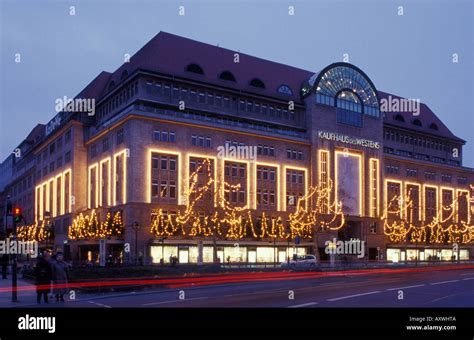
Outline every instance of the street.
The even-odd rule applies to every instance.
[[[181,286],[175,284],[166,288],[123,293],[93,294],[78,294],[75,300],[59,303],[43,304],[39,307],[95,307],[100,308],[133,307],[149,308],[160,307],[278,307],[304,308],[321,307],[327,308],[338,307],[474,307],[474,268],[446,270],[438,267],[428,271],[395,272],[391,273],[374,271],[370,273],[364,272],[360,273],[354,272],[342,273],[338,276],[311,276],[305,277],[300,273],[293,273],[283,278],[270,278],[259,281],[252,280],[252,275],[256,276],[260,273],[249,273],[247,282],[210,282],[205,285],[197,285],[188,280]],[[39,306],[22,300],[17,306]]]

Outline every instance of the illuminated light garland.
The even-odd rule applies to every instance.
[[[455,223],[458,219],[457,202],[458,198],[453,199],[452,203],[444,206],[440,204],[436,215],[431,222],[427,223],[424,220],[414,224],[412,217],[409,222],[407,219],[407,210],[413,206],[413,202],[411,199],[410,190],[403,195],[395,195],[387,204],[381,219],[384,224],[384,233],[392,243],[417,243],[440,244],[452,243],[469,244],[474,243],[474,225],[470,225],[464,221]],[[443,219],[443,212],[450,211],[449,215]],[[394,202],[397,202],[397,206],[393,208]]]
[[[248,209],[248,205],[242,207],[233,205],[225,198],[240,189],[240,184],[232,185],[226,182],[222,184],[223,189],[212,192],[213,188],[220,187],[215,185],[216,180],[212,175],[210,159],[205,159],[188,178],[190,182],[185,196],[186,204],[183,210],[177,212],[175,216],[164,213],[162,209],[152,216],[150,231],[154,237],[173,236],[217,238],[219,237],[231,240],[239,240],[250,237],[256,239],[265,239],[263,238],[286,240],[292,239],[297,236],[307,239],[312,239],[316,230],[338,230],[344,226],[345,220],[340,201],[327,204],[333,187],[331,180],[324,188],[310,187],[306,194],[298,199],[295,212],[289,214],[288,227],[285,226],[281,217],[268,217],[264,211],[259,216],[255,216],[255,210]],[[207,173],[207,178],[202,185],[198,183],[200,173]]]
[[[36,223],[31,225],[21,226],[17,227],[17,239],[20,241],[24,241],[51,242],[51,244],[54,239],[54,233],[51,229],[47,227],[44,221],[41,225]]]
[[[112,213],[108,210],[105,220],[99,223],[97,215],[95,210],[92,210],[90,215],[85,216],[82,212],[75,218],[73,220],[71,225],[68,230],[68,239],[73,240],[94,239],[98,240],[113,237],[123,237],[124,231],[124,227],[121,212],[119,211],[115,212],[112,218]]]

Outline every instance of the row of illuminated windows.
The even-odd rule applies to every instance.
[[[392,165],[385,165],[385,173],[390,174],[400,174],[400,167]],[[405,168],[406,176],[414,178],[418,177],[418,170],[410,168]],[[425,179],[430,180],[436,180],[436,172],[428,170],[424,172]],[[441,174],[441,181],[445,183],[451,183],[453,175],[449,174]],[[468,178],[461,176],[457,178],[458,184],[466,184]]]
[[[67,170],[62,173],[50,178],[39,185],[36,186],[35,191],[35,221],[40,221],[72,212],[71,211],[71,207],[74,202],[74,198],[71,194],[71,170]]]
[[[63,142],[64,139],[64,144],[69,144],[71,140],[72,133],[71,129],[69,129],[62,135],[58,137],[44,148],[43,151],[36,156],[36,164],[39,166],[42,162],[46,162],[48,158],[48,155],[53,155],[62,150]]]
[[[304,138],[304,133],[292,127],[280,125],[277,126],[261,122],[239,118],[235,116],[228,116],[216,117],[215,115],[206,113],[190,111],[182,111],[165,109],[146,103],[142,103],[136,106],[138,109],[163,115],[193,120],[202,121],[208,124],[213,123],[211,124],[223,125],[254,130],[263,131],[271,133],[275,133],[281,135],[286,135],[300,137]]]
[[[104,153],[110,150],[110,141],[109,136],[105,136],[101,141],[90,146],[90,156],[91,158],[95,158],[99,153],[99,146],[100,148],[100,153]],[[115,142],[117,146],[118,146],[124,142],[125,138],[125,132],[123,126],[115,131]]]
[[[257,155],[272,156],[272,157],[275,156],[275,150],[274,146],[273,146],[258,144],[257,147]]]
[[[411,158],[413,158],[425,161],[430,161],[435,163],[446,164],[456,166],[460,166],[460,161],[448,159],[447,161],[445,158],[434,156],[426,155],[428,154],[414,153],[409,151],[397,149],[394,149],[390,147],[385,146],[384,149],[384,153],[397,155],[400,156]]]
[[[470,199],[468,190],[461,189],[422,185],[415,183],[387,180],[386,183],[386,192],[385,205],[388,215],[397,215],[405,219],[410,222],[423,221],[431,222],[434,218],[439,217],[443,220],[450,218],[458,222],[470,222],[469,204]]]
[[[57,157],[56,161],[54,161],[50,162],[49,166],[44,166],[41,171],[41,167],[36,173],[36,178],[38,179],[47,177],[47,175],[51,173],[55,170],[60,168],[64,165],[69,164],[71,161],[71,151],[67,151],[64,155],[64,157],[61,155]]]
[[[150,252],[153,263],[170,263],[174,259],[179,263],[197,263],[201,261],[204,263],[215,263],[216,261],[220,263],[228,262],[232,263],[239,262],[249,263],[284,262],[295,255],[304,256],[308,250],[304,247],[288,246],[290,247],[267,247],[263,246],[255,247],[248,247],[220,246],[215,249],[215,247],[204,245],[201,251],[198,246],[192,245],[167,245],[163,246],[155,245],[150,245]]]
[[[176,142],[176,135],[174,131],[160,130],[154,130],[154,140],[164,142],[169,142],[173,143]],[[212,148],[212,139],[210,136],[198,135],[191,135],[191,145],[196,146],[208,148]],[[275,156],[275,150],[274,146],[258,144],[257,147],[257,155],[271,156]],[[302,151],[293,150],[287,149],[287,158],[292,159],[303,160],[303,155]],[[230,146],[239,147],[245,146],[246,143],[227,140],[225,143]]]
[[[93,208],[109,206],[113,206],[126,203],[126,187],[127,165],[127,151],[124,150],[117,153],[112,157],[107,157],[89,166],[88,175],[88,188],[87,192],[88,196],[88,208]]]
[[[188,100],[193,103],[203,104],[230,109],[240,112],[246,112],[266,116],[286,119],[287,120],[295,120],[296,116],[294,111],[281,106],[266,104],[257,101],[240,99],[234,96],[228,96],[207,91],[201,91],[193,88],[181,87],[167,83],[163,83],[156,81],[148,80],[146,83],[146,91],[150,94],[156,94],[170,99],[187,101]]]
[[[401,143],[408,144],[421,147],[440,151],[449,152],[457,146],[435,140],[422,137],[417,137],[407,134],[405,134],[389,130],[384,130],[384,139],[386,140],[395,141]]]
[[[298,150],[295,150],[287,149],[287,158],[290,159],[299,160],[303,160],[303,152]]]
[[[191,144],[194,146],[198,146],[207,148],[211,148],[212,146],[212,141],[211,137],[207,136],[197,135],[192,135],[191,138]]]
[[[138,81],[134,81],[136,82],[131,83],[100,106],[101,107],[97,110],[98,115],[98,119],[101,120],[114,110],[125,104],[134,96],[138,93]],[[111,85],[114,83],[112,81]]]

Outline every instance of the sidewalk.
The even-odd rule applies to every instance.
[[[11,302],[11,285],[12,283],[11,278],[11,274],[9,274],[7,279],[1,279],[0,275],[0,308],[11,307],[20,307],[26,305],[36,304],[36,290],[34,284],[21,279],[21,275],[19,275],[17,282],[18,288],[22,288],[23,290],[19,289],[17,293],[18,301],[20,302]]]

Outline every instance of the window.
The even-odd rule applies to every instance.
[[[158,180],[154,179],[152,181],[152,196],[154,197],[158,197]]]
[[[97,156],[97,148],[95,143],[94,145],[92,145],[90,150],[91,156],[91,158],[93,158]]]
[[[274,156],[275,154],[274,148],[275,147],[266,145],[258,144],[257,147],[257,155]]]
[[[277,91],[278,93],[290,96],[294,95],[291,89],[288,85],[282,85],[278,87]]]
[[[232,73],[228,71],[225,71],[220,74],[219,78],[223,80],[231,81],[235,82],[236,80],[236,79]]]
[[[56,148],[59,149],[62,147],[62,136],[60,136],[56,141]]]
[[[210,148],[212,147],[212,141],[211,137],[207,136],[203,136],[193,135],[191,137],[191,143],[193,146],[197,146],[201,147]]]
[[[287,158],[290,159],[299,160],[303,160],[303,155],[302,151],[287,149]]]
[[[176,135],[174,131],[162,130],[155,129],[153,132],[153,139],[159,141],[164,142],[168,142],[172,143],[176,142]]]
[[[422,125],[421,121],[418,119],[414,119],[412,122],[413,125],[421,127]]]
[[[418,170],[414,169],[407,168],[406,171],[406,176],[409,177],[417,177],[417,171]]]
[[[65,153],[65,163],[69,163],[71,160],[71,152],[69,151]]]
[[[425,171],[425,179],[432,180],[436,180],[436,173],[432,171]]]
[[[442,174],[441,177],[442,182],[449,183],[451,183],[452,179],[452,175],[446,174]]]
[[[204,75],[204,72],[202,68],[198,65],[193,63],[194,64],[190,64],[186,67],[186,71],[189,72],[197,74]]]
[[[339,108],[337,110],[337,122],[342,124],[351,125],[357,127],[362,127],[363,125],[362,115],[360,112],[356,112]]]
[[[71,140],[71,130],[68,130],[65,134],[65,143],[69,143]]]
[[[162,157],[161,160],[161,170],[167,170],[168,162],[168,158],[166,157]]]
[[[429,128],[437,131],[438,129],[438,128],[437,124],[433,123],[432,122],[429,126]]]
[[[405,122],[405,121],[404,117],[400,114],[397,114],[394,118],[394,120],[401,122]]]
[[[108,150],[109,150],[109,139],[110,138],[106,137],[102,140],[102,152],[104,152]]]
[[[360,106],[361,109],[363,104],[363,110],[359,110],[369,116],[380,117],[378,98],[377,94],[373,85],[369,79],[364,74],[352,67],[344,65],[332,66],[314,75],[303,85],[301,93],[304,96],[308,96],[311,92],[316,93],[316,102],[326,105],[334,105],[334,99],[340,99],[341,93],[346,92],[346,96],[357,97],[358,101],[351,104],[345,103],[353,108],[345,108],[346,110],[357,111]],[[348,94],[353,92],[353,96]]]
[[[116,136],[116,145],[119,145],[124,142],[124,130],[125,129],[121,128],[117,131]]]
[[[250,86],[256,87],[259,88],[265,89],[265,85],[262,80],[258,79],[259,78],[255,78],[250,81]]]
[[[386,171],[384,171],[388,174],[398,174],[399,172],[399,167],[397,166],[390,165],[386,165],[385,168]]]

